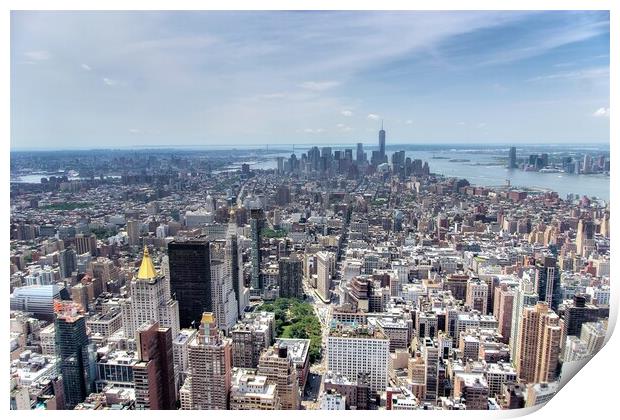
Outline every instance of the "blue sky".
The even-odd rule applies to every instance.
[[[11,12],[11,145],[12,149],[73,148],[166,145],[251,145],[305,143],[374,143],[381,119],[385,120],[388,143],[576,143],[609,141],[609,13],[603,12],[121,12]]]

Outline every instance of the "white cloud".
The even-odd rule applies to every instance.
[[[341,83],[337,81],[305,81],[299,85],[301,88],[313,91],[324,91],[338,86]]]
[[[287,95],[284,93],[278,92],[274,92],[276,93],[271,93],[259,95],[258,96],[259,99],[278,99],[285,98]]]
[[[464,126],[466,123],[462,121],[461,121],[457,123],[457,125]]]
[[[342,123],[339,123],[335,126],[340,130],[338,131],[345,132],[349,132],[353,130],[352,127],[348,126],[347,125]]]
[[[410,119],[406,120],[405,123],[406,125],[410,125],[413,124],[413,121]]]
[[[349,110],[342,110],[341,112],[341,116],[342,115],[346,117],[350,117],[353,116],[353,112]]]
[[[115,80],[107,78],[103,78],[103,82],[107,85],[110,86],[114,86],[118,84],[119,83]]]
[[[315,128],[317,129],[309,128],[304,128],[306,129],[302,129],[301,132],[311,134],[319,134],[324,132],[326,131],[322,128]]]
[[[135,128],[130,128],[128,131],[132,134],[138,134],[142,133],[142,130]]]
[[[25,52],[24,55],[25,56],[31,60],[40,61],[47,60],[51,58],[51,54],[47,51],[41,50],[36,50],[38,51],[33,51]]]
[[[483,122],[481,122],[477,124],[477,128],[485,128],[487,125],[487,123]]]
[[[586,68],[581,70],[571,71],[567,71],[544,75],[539,76],[532,78],[526,80],[529,82],[536,82],[552,80],[600,80],[609,81],[609,67],[594,67],[592,68]]]
[[[81,68],[87,71],[91,71],[93,69],[87,64],[83,64],[85,63],[81,64]]]
[[[598,109],[592,114],[595,117],[605,117],[609,118],[610,116],[610,108],[608,107],[602,107]]]
[[[369,114],[368,114],[367,118],[371,120],[375,120],[375,121],[380,119],[380,116],[376,114],[371,114],[373,113]]]

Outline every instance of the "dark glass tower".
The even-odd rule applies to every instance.
[[[261,233],[264,223],[264,217],[262,209],[252,209],[250,221],[251,231],[251,285],[254,294],[258,294],[262,293],[264,286],[262,277],[260,272],[261,268]]]
[[[356,160],[359,164],[360,163],[364,160],[364,155],[363,144],[361,143],[357,143],[356,158]]]
[[[279,259],[279,285],[280,289],[279,293],[280,297],[284,297],[289,298],[294,297],[298,298],[302,297],[303,292],[302,285],[302,265],[301,261],[295,258],[288,258],[287,257]]]
[[[86,328],[86,318],[81,314],[79,305],[71,301],[55,301],[54,308],[56,313],[55,326],[55,335],[57,351],[60,358],[60,370],[62,374],[66,409],[73,409],[77,404],[82,402],[92,391],[93,379],[93,361],[90,357],[89,344]]]
[[[171,293],[179,303],[179,319],[181,328],[198,327],[203,313],[212,311],[211,287],[210,245],[206,239],[193,239],[191,240],[176,240],[169,243],[168,248]]]
[[[561,303],[562,297],[560,279],[560,273],[556,258],[549,256],[544,256],[543,259],[536,262],[536,290],[539,300],[548,303],[551,308],[552,309],[557,312],[559,304]]]
[[[508,166],[510,169],[515,168],[517,167],[516,160],[516,147],[511,147],[509,153],[509,164]]]
[[[385,152],[386,138],[386,133],[383,127],[383,120],[382,123],[381,129],[379,132],[379,151],[380,157],[384,162],[386,156]]]

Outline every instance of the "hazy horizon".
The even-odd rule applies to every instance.
[[[194,144],[187,144],[135,145],[102,147],[84,146],[86,147],[22,149],[12,147],[10,152],[60,152],[83,151],[103,151],[126,150],[144,151],[151,150],[237,150],[241,151],[248,150],[288,150],[294,148],[304,151],[308,148],[315,146],[322,147],[344,148],[355,147],[358,142],[352,143],[276,143],[267,145],[263,144],[242,144],[238,143],[226,144],[210,144],[206,145]],[[467,149],[483,147],[492,148],[508,148],[514,145],[518,149],[529,147],[536,149],[558,147],[565,147],[572,149],[585,150],[589,148],[602,147],[609,150],[610,142],[586,142],[576,143],[554,142],[515,143],[499,142],[479,143],[423,142],[409,143],[395,142],[386,144],[386,150],[394,150],[399,147],[442,148],[453,147],[459,149]],[[366,150],[378,149],[376,142],[361,142]]]

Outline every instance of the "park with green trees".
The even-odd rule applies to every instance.
[[[311,304],[300,299],[294,298],[279,298],[272,302],[267,302],[258,307],[257,310],[271,312],[275,313],[276,331],[277,338],[289,338],[310,339],[309,358],[311,364],[320,359],[321,355],[322,334],[320,321],[316,315]]]

